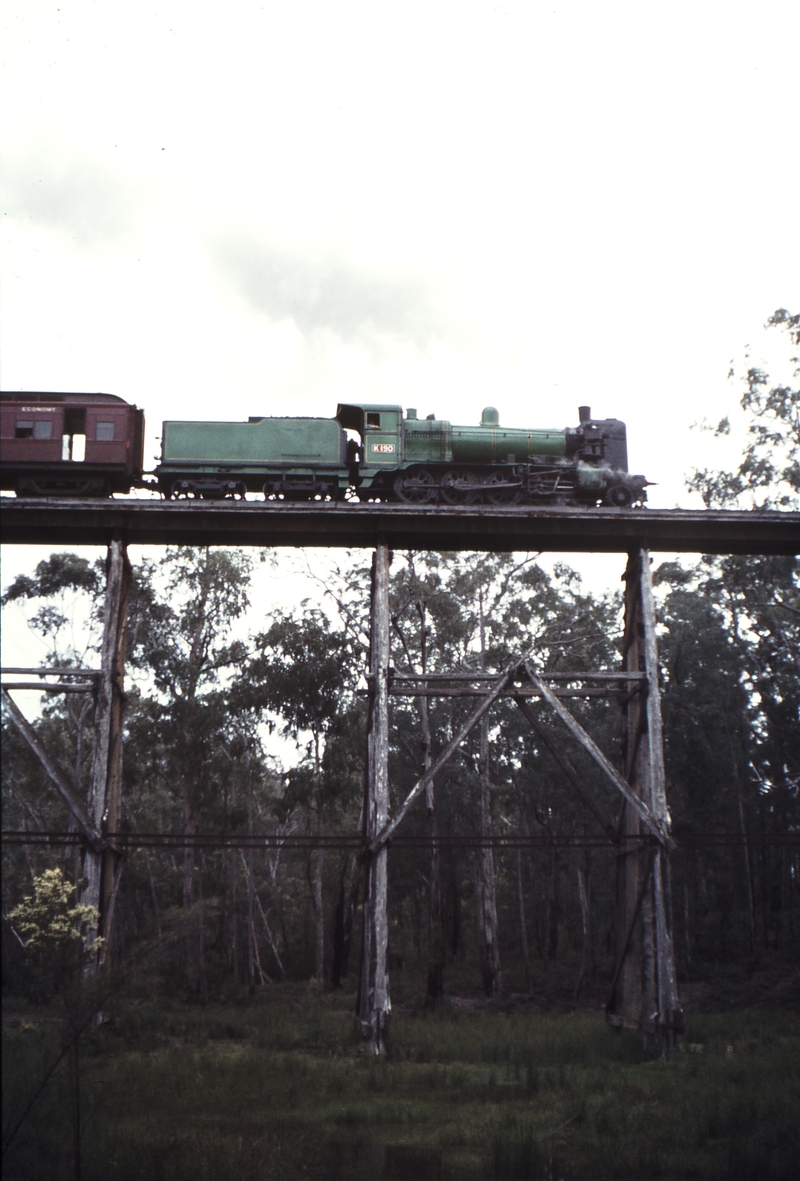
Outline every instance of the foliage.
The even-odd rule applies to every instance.
[[[66,881],[60,867],[46,870],[33,879],[33,893],[23,898],[9,913],[8,918],[28,954],[37,961],[43,978],[51,980],[54,988],[66,985],[79,969],[97,954],[104,940],[98,934],[98,910],[92,906],[74,902],[75,886]]]
[[[732,471],[703,470],[694,472],[687,483],[690,488],[700,493],[707,507],[733,507],[741,504],[762,508],[797,508],[800,503],[800,388],[791,382],[800,377],[800,356],[791,355],[788,362],[793,367],[789,381],[771,385],[769,375],[757,367],[748,367],[744,380],[745,388],[740,400],[741,408],[749,417],[745,447],[737,468]],[[779,309],[767,320],[767,326],[784,330],[792,348],[800,347],[800,315],[793,315],[784,309]],[[715,432],[718,436],[730,434],[730,420],[726,417],[718,425]]]

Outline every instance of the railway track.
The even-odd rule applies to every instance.
[[[0,497],[1,536],[5,544],[35,544],[104,545],[116,538],[128,544],[160,544],[361,548],[374,546],[380,538],[396,549],[582,552],[627,552],[640,547],[659,552],[789,555],[800,553],[800,513],[558,506],[416,505],[377,502],[365,503],[250,501],[173,501],[130,497],[81,499]]]

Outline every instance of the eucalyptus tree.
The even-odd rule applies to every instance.
[[[746,842],[743,853],[733,858],[707,852],[694,858],[694,872],[685,871],[683,907],[686,957],[690,954],[689,930],[694,928],[700,950],[723,958],[738,933],[733,908],[745,917],[751,957],[760,945],[780,942],[784,917],[797,907],[800,864],[795,851],[765,844],[800,827],[800,565],[796,557],[704,557],[693,571],[676,564],[663,567],[660,578],[674,587],[664,604],[664,649],[669,675],[666,691],[667,752],[678,813],[696,831],[738,832]],[[785,370],[776,380],[762,369],[747,364],[738,403],[748,425],[741,455],[731,470],[706,469],[692,473],[687,482],[708,507],[794,509],[800,508],[800,316],[779,308],[767,321],[768,330],[782,334],[788,346]],[[731,433],[728,416],[717,425],[716,436]],[[731,921],[719,918],[727,910]]]
[[[305,808],[308,827],[320,842],[313,854],[312,899],[315,920],[314,971],[319,987],[324,985],[326,961],[324,892],[326,812],[329,803],[336,795],[336,786],[323,774],[327,742],[341,733],[341,728],[350,706],[359,662],[355,644],[347,630],[332,628],[327,616],[321,610],[308,607],[300,618],[278,612],[268,629],[255,637],[253,655],[245,669],[244,699],[251,706],[259,706],[277,716],[282,733],[305,747],[303,763],[289,777],[295,799]]]
[[[207,992],[205,953],[205,925],[199,903],[197,853],[193,843],[203,810],[213,809],[221,787],[214,760],[231,729],[231,681],[239,674],[248,650],[244,641],[231,635],[235,622],[242,617],[248,605],[251,560],[237,551],[182,548],[169,549],[152,572],[151,607],[157,607],[142,626],[140,666],[152,679],[155,691],[143,704],[138,736],[144,745],[127,751],[129,759],[137,753],[150,774],[161,780],[168,800],[177,803],[183,835],[187,839],[182,858],[182,907],[188,912],[185,927],[185,983],[188,996],[202,1000]]]
[[[551,578],[532,557],[481,555],[409,555],[393,576],[392,613],[396,665],[419,676],[423,671],[498,672],[511,660],[530,653],[538,664],[547,669],[614,667],[619,603],[583,594],[576,574],[560,565]],[[548,909],[544,954],[558,942],[561,864],[556,843],[564,807],[576,811],[571,797],[565,796],[562,773],[520,714],[506,703],[497,722],[467,742],[439,777],[436,797],[428,796],[428,828],[488,838],[520,828],[525,833],[530,822],[553,837],[551,865],[547,875],[551,893],[539,899]],[[530,981],[526,900],[533,888],[539,898],[541,874],[531,855],[519,855],[510,877],[506,859],[483,847],[471,861],[482,985],[489,996],[501,985],[499,941],[513,939],[509,922],[518,928],[518,945]],[[397,704],[393,780],[403,782],[409,757],[424,764],[432,747],[440,749],[454,733],[466,705],[458,699],[417,698],[417,739],[412,738],[411,707]],[[437,996],[441,950],[433,927],[437,912],[437,862],[434,857],[427,875],[429,907],[429,997]],[[448,873],[443,875],[441,918],[456,919],[460,897],[453,856],[446,855]],[[596,703],[592,710],[606,731],[613,727],[608,711]],[[537,943],[542,947],[541,918],[536,911]]]

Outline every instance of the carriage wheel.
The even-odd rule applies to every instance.
[[[486,496],[489,503],[498,506],[506,506],[518,504],[522,496],[522,489],[520,484],[511,485],[506,474],[497,472],[490,477],[487,485]]]
[[[432,474],[424,469],[411,472],[399,473],[394,482],[394,491],[396,496],[405,503],[422,505],[427,504],[434,500],[437,490],[436,480]]]
[[[471,472],[447,472],[443,477],[441,483],[441,491],[442,499],[447,503],[453,505],[472,505],[479,496],[479,486],[477,476]]]

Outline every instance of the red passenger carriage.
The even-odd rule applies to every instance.
[[[113,394],[1,392],[0,397],[0,488],[26,496],[106,496],[114,492],[127,492],[141,481],[143,461],[143,412]]]

